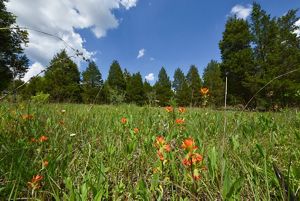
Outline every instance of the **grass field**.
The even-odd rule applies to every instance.
[[[0,200],[14,199],[61,200],[281,200],[288,199],[300,192],[300,114],[295,110],[291,110],[274,113],[239,112],[189,108],[181,112],[176,108],[169,112],[164,108],[125,106],[94,106],[91,110],[89,105],[62,104],[30,105],[23,104],[15,105],[1,103],[0,111]],[[277,167],[282,176],[278,179],[274,171]],[[284,189],[289,189],[287,193]]]

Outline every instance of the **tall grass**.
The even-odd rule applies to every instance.
[[[187,108],[187,112],[180,114],[176,108],[175,113],[167,113],[164,108],[144,107],[137,107],[132,105],[114,106],[94,106],[91,111],[89,105],[61,104],[35,105],[20,105],[1,104],[0,112],[0,199],[9,199],[72,200],[281,200],[286,199],[286,193],[280,182],[276,177],[273,167],[274,163],[284,175],[284,181],[288,183],[290,191],[296,194],[300,187],[300,114],[295,111],[289,110],[277,113],[227,112],[226,135],[223,139],[224,127],[224,116],[221,112],[208,109]],[[203,165],[207,167],[200,171],[201,179],[196,181],[190,177],[189,171],[182,163],[184,153],[181,147],[182,141],[191,136],[199,147],[197,151],[204,157]],[[171,147],[171,151],[164,162],[160,161],[154,144],[157,136],[164,136]],[[35,175],[41,175],[40,188],[34,189],[28,184]],[[175,124],[177,117],[185,120],[184,126]],[[43,135],[49,139],[41,143],[38,139]],[[122,116],[128,120],[125,124],[121,123]],[[49,161],[48,166],[43,166],[43,161]],[[26,118],[25,114],[30,114],[33,118]],[[224,147],[224,158],[222,159],[222,147]],[[134,128],[138,128],[138,133],[134,132]],[[33,137],[37,142],[32,142]]]

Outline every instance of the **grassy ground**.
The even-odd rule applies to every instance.
[[[0,200],[5,199],[72,200],[260,200],[284,200],[300,191],[300,114],[293,110],[276,113],[226,112],[207,109],[188,109],[182,114],[175,107],[173,112],[168,112],[163,108],[127,106],[95,106],[90,110],[88,105],[57,104],[41,105],[12,105],[3,103],[0,108]],[[198,154],[203,157],[190,162],[194,165],[189,165],[183,160]],[[279,181],[274,171],[274,164],[283,176]],[[194,143],[199,149],[187,149],[188,142]],[[284,183],[288,188],[291,193],[284,193]],[[227,121],[224,132],[224,117]],[[163,135],[164,139],[156,138]]]

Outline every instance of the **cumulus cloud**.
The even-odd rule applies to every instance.
[[[300,38],[300,18],[295,24],[297,27],[298,25],[298,30],[295,31],[295,32]]]
[[[140,49],[142,50],[139,50],[137,58],[138,59],[144,56],[145,54],[145,49]]]
[[[41,64],[39,62],[35,62],[35,63],[31,65],[28,71],[25,75],[23,79],[22,80],[26,82],[29,80],[30,80],[31,77],[35,76],[41,72],[41,71],[45,70],[45,67]]]
[[[64,40],[72,47],[82,52],[84,57],[90,58],[96,53],[87,50],[84,46],[85,40],[76,30],[81,29],[88,29],[94,34],[96,38],[100,38],[106,35],[108,30],[113,29],[118,27],[120,21],[113,15],[113,10],[123,8],[127,10],[137,5],[137,0],[63,0],[53,0],[49,1],[37,0],[24,1],[16,0],[11,0],[5,4],[8,10],[17,16],[17,23],[18,25],[38,30],[55,35],[62,38]],[[25,50],[26,54],[32,62],[37,62],[45,66],[53,56],[62,49],[66,49],[69,56],[74,55],[74,51],[69,48],[64,42],[35,31],[29,29],[29,43]]]
[[[153,73],[149,73],[149,74],[145,76],[145,79],[148,81],[154,81],[155,78]]]
[[[247,19],[247,17],[251,14],[252,10],[252,5],[248,5],[245,7],[241,5],[238,4],[236,5],[232,8],[230,13],[233,15],[235,15],[239,18],[243,19]]]
[[[137,3],[137,0],[121,0],[121,3],[127,10],[131,8],[131,7],[135,7]]]

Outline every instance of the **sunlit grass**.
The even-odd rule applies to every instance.
[[[291,110],[278,113],[226,112],[227,121],[226,132],[224,136],[224,112],[209,109],[173,108],[136,107],[131,105],[115,106],[94,106],[91,110],[89,105],[56,104],[42,105],[19,105],[1,104],[0,109],[0,198],[6,199],[31,198],[65,200],[134,200],[201,199],[211,200],[220,199],[269,200],[282,200],[286,196],[274,172],[273,163],[277,166],[285,177],[285,181],[290,183],[290,190],[294,193],[300,190],[300,114]],[[199,167],[199,178],[193,180],[190,169],[182,163],[187,153],[182,148],[183,141],[188,138],[193,138],[197,151],[203,158]],[[163,136],[171,151],[164,151],[162,156],[157,152],[165,150],[154,146],[158,136]],[[43,179],[34,180],[38,174]],[[225,135],[225,145],[221,144]],[[224,157],[220,154],[224,147]],[[34,188],[29,182],[36,184]]]

